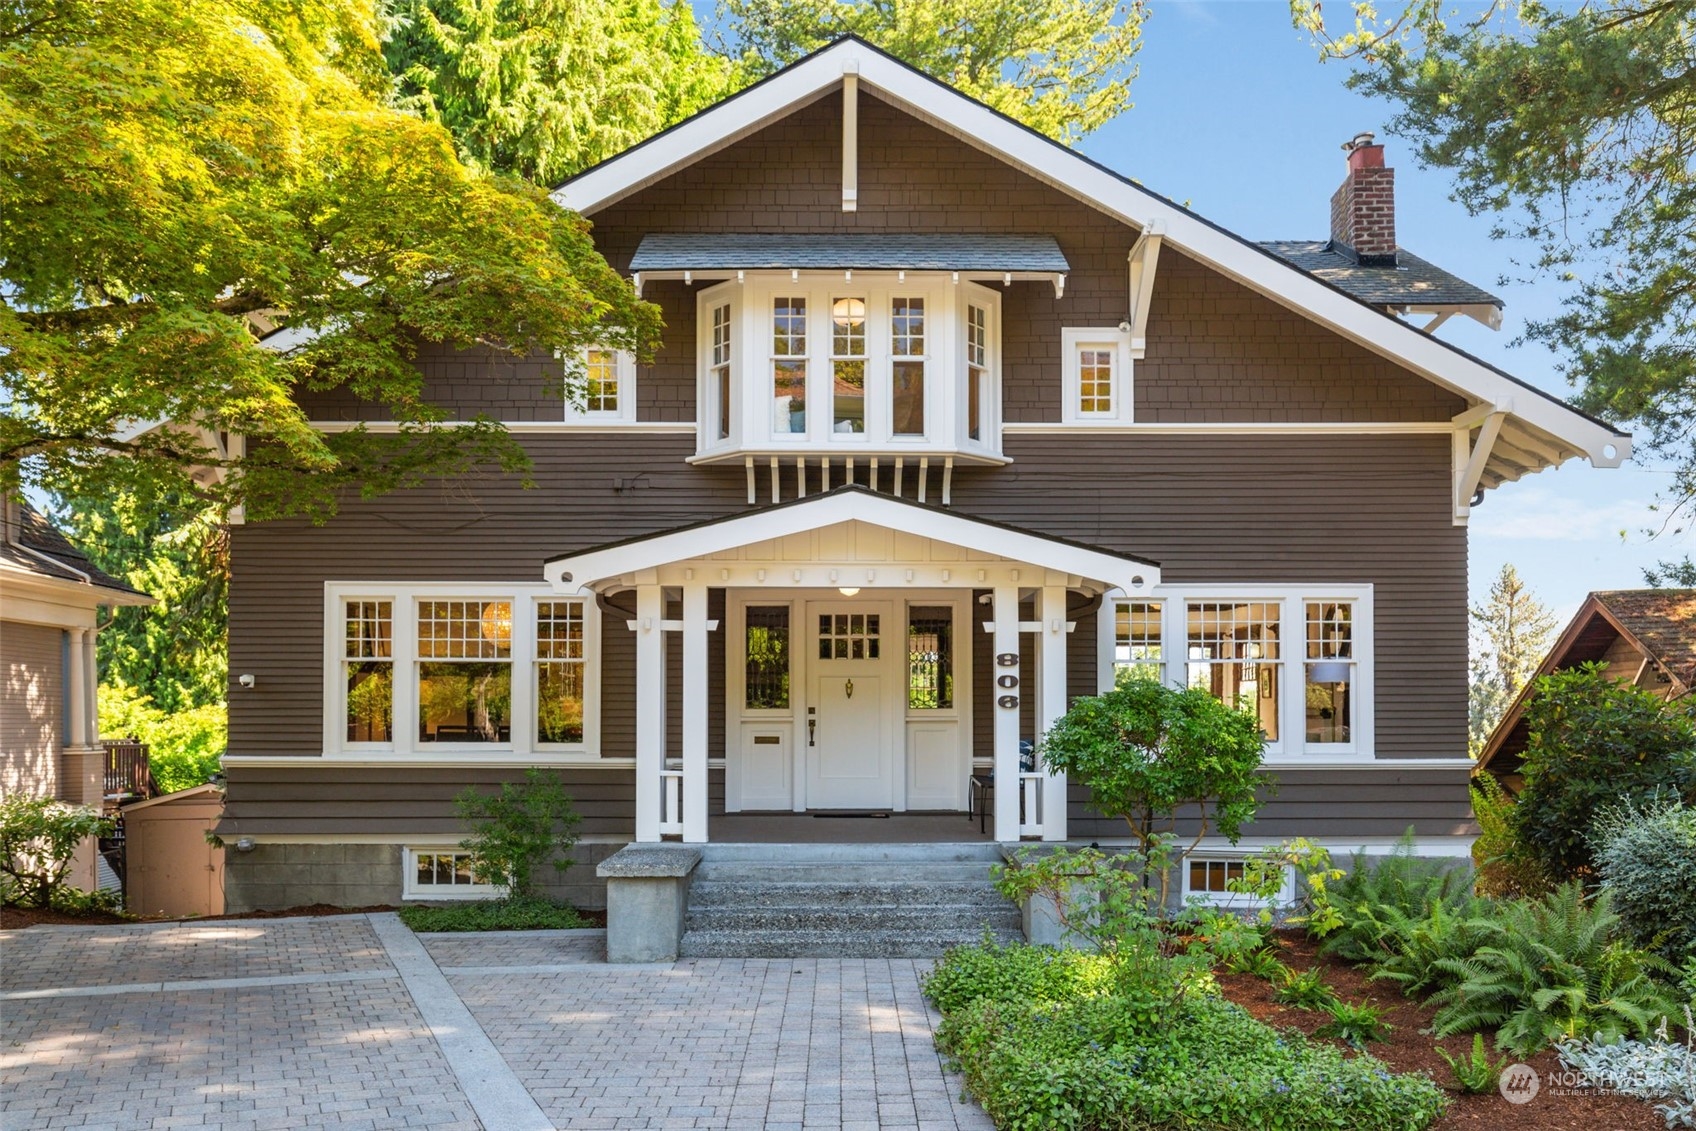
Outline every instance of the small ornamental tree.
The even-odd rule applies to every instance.
[[[497,794],[489,795],[469,787],[455,798],[458,815],[473,831],[459,846],[472,853],[472,874],[478,882],[505,887],[509,898],[522,900],[536,896],[535,870],[549,862],[561,874],[569,868],[580,819],[557,774],[531,766],[522,782],[504,782]]]
[[[0,872],[4,877],[4,899],[27,907],[48,908],[65,888],[65,878],[79,847],[89,838],[110,834],[113,822],[94,808],[76,806],[50,798],[13,795],[0,801]]]
[[[1266,743],[1254,716],[1227,706],[1202,689],[1169,687],[1156,681],[1127,675],[1110,692],[1078,699],[1042,738],[1043,764],[1090,788],[1096,809],[1126,820],[1146,868],[1176,840],[1179,826],[1194,821],[1192,839],[1175,857],[1180,863],[1211,830],[1234,842],[1259,805],[1259,791],[1272,783],[1258,774]],[[1157,867],[1162,905],[1167,896],[1168,869]]]
[[[1540,677],[1526,711],[1528,738],[1522,765],[1524,784],[1514,811],[1515,833],[1527,856],[1551,879],[1558,881],[1593,869],[1591,829],[1603,809],[1619,803],[1634,804],[1655,795],[1696,804],[1696,719],[1689,705],[1664,702],[1651,692],[1607,677],[1601,663]]]

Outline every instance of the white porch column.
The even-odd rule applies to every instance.
[[[692,581],[684,584],[682,614],[682,702],[681,735],[683,779],[683,842],[704,843],[708,840],[707,821],[708,654],[707,588],[704,583]]]
[[[89,706],[88,701],[88,682],[85,672],[87,655],[84,642],[90,631],[83,628],[70,628],[69,633],[69,670],[66,674],[70,706],[69,731],[64,744],[70,747],[85,747],[89,744],[88,731]]]
[[[995,685],[993,690],[994,812],[994,836],[998,842],[1019,841],[1020,775],[1019,761],[1020,711],[1016,701],[1027,690],[1021,686],[1008,690],[997,683],[1002,676],[1020,677],[1021,666],[1001,666],[998,662],[991,665],[990,678]],[[1018,596],[1018,587],[1007,586],[993,589],[993,651],[996,657],[1009,653],[1017,657],[1020,650]],[[1015,701],[1013,706],[1001,706],[1001,700],[1009,696]]]
[[[1041,624],[1039,738],[1067,710],[1067,645],[1066,590],[1063,586],[1045,585],[1041,591],[1038,603],[1038,619]],[[1065,774],[1049,771],[1042,787],[1042,825],[1044,841],[1063,841],[1067,839],[1067,787]]]
[[[98,720],[98,688],[97,629],[90,628],[84,632],[84,664],[86,727],[87,740],[90,746],[99,746],[101,738]]]
[[[636,698],[636,841],[655,842],[660,839],[661,774],[664,763],[666,735],[666,701],[663,618],[664,613],[663,590],[658,584],[637,585]]]

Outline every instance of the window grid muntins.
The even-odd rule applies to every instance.
[[[846,297],[833,300],[831,311],[832,347],[831,361],[833,396],[832,433],[838,435],[862,435],[866,432],[865,399],[867,343],[866,330],[866,302],[862,298]]]
[[[908,705],[910,709],[952,709],[954,705],[952,627],[954,610],[947,606],[913,606],[908,612]]]
[[[538,602],[536,610],[537,741],[541,743],[575,744],[584,741],[585,646],[583,601]]]
[[[789,606],[747,606],[745,614],[745,670],[744,705],[746,710],[786,710],[790,708]]]
[[[821,660],[876,659],[880,658],[880,614],[840,613],[819,615],[818,655]]]
[[[1245,863],[1240,861],[1190,859],[1189,864],[1189,891],[1198,894],[1234,894],[1229,886],[1232,881],[1241,881],[1245,875]]]
[[[717,400],[717,439],[724,440],[730,437],[731,423],[731,308],[728,303],[713,306],[712,313],[710,363],[712,382]]]
[[[506,743],[511,741],[511,679],[512,607],[511,600],[423,600],[418,604],[418,737],[420,742]]]
[[[1188,685],[1205,689],[1226,704],[1255,715],[1268,741],[1279,742],[1278,680],[1281,604],[1275,601],[1231,600],[1191,602],[1187,605],[1187,633]]]
[[[1121,602],[1116,605],[1114,663],[1116,670],[1127,670],[1140,677],[1160,678],[1164,662],[1162,617],[1164,608],[1160,602]]]
[[[1114,414],[1113,387],[1113,372],[1114,350],[1107,348],[1083,346],[1078,349],[1079,399],[1079,414],[1110,415]]]
[[[772,428],[775,433],[805,433],[807,429],[806,399],[808,335],[807,330],[807,301],[805,297],[778,297],[773,299],[773,413]]]
[[[417,852],[415,864],[414,886],[419,888],[428,887],[464,887],[479,886],[472,869],[472,854],[464,852],[443,852],[437,853]]]
[[[485,600],[447,601],[420,601],[418,608],[418,649],[421,658],[455,660],[510,658],[512,630],[512,605],[510,601]]]
[[[988,376],[988,317],[986,307],[968,303],[966,343],[967,364],[968,438],[980,442],[985,436],[983,413],[987,398],[984,387]]]
[[[925,433],[926,344],[925,301],[922,297],[896,297],[891,304],[892,387],[891,391],[892,435],[922,437]]]
[[[346,697],[345,736],[348,742],[389,742],[393,740],[392,717],[393,695],[393,606],[391,601],[351,600],[344,604],[345,632],[343,682]]]
[[[1354,645],[1354,605],[1346,601],[1311,601],[1305,603],[1305,679],[1303,689],[1304,722],[1307,743],[1341,745],[1353,742],[1353,692],[1356,668]]]
[[[620,385],[617,353],[609,350],[591,349],[587,351],[586,374],[585,412],[616,414],[620,407]]]

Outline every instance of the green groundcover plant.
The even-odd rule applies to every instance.
[[[516,897],[507,899],[470,901],[446,906],[407,906],[398,911],[400,918],[415,932],[476,932],[480,931],[566,929],[589,927],[595,925],[572,907],[539,897]]]
[[[950,950],[924,984],[945,1015],[937,1036],[939,1047],[959,1064],[973,1095],[1001,1128],[1023,1131],[1108,1127],[1219,1127],[1319,1131],[1370,1126],[1420,1131],[1438,1117],[1446,1105],[1442,1091],[1426,1077],[1394,1074],[1372,1056],[1354,1055],[1267,1026],[1198,984],[1153,1019],[1111,957],[1019,945],[1004,947],[987,944]]]

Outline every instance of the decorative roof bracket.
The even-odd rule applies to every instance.
[[[1146,346],[1146,331],[1152,292],[1160,251],[1165,234],[1165,225],[1159,221],[1152,221],[1146,225],[1128,254],[1129,286],[1128,317],[1121,329],[1129,332],[1131,358],[1142,359]]]

